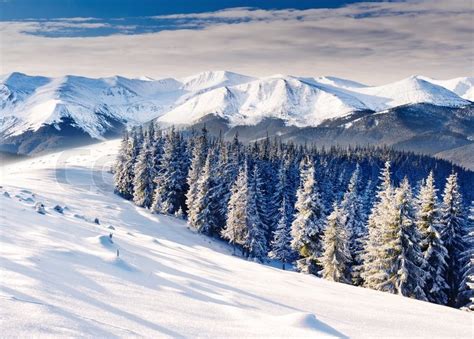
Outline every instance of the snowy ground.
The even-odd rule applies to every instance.
[[[314,337],[327,336],[350,337],[449,337],[472,338],[474,334],[472,315],[458,310],[365,289],[325,281],[317,278],[254,263],[232,256],[227,245],[189,231],[183,221],[151,214],[113,195],[112,175],[108,172],[118,145],[117,140],[88,147],[37,158],[1,168],[0,211],[0,337],[63,336],[126,337],[250,337]],[[37,201],[46,205],[46,215],[36,213],[33,206]],[[63,214],[52,209],[56,204],[67,207]],[[95,218],[99,218],[100,226],[94,223]],[[112,243],[108,233],[113,233]],[[120,258],[115,257],[119,248]]]

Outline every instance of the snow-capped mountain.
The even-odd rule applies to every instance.
[[[24,153],[34,153],[52,147],[42,145],[44,140],[53,136],[63,141],[56,140],[55,145],[63,143],[73,130],[84,139],[104,139],[119,132],[123,126],[143,123],[155,119],[165,125],[192,125],[209,115],[214,115],[225,120],[229,126],[253,126],[268,118],[282,120],[286,126],[315,127],[362,112],[379,112],[405,105],[416,104],[428,104],[445,107],[463,107],[471,104],[473,89],[473,78],[464,78],[442,81],[416,76],[386,85],[371,87],[353,81],[331,77],[295,77],[283,75],[256,78],[225,71],[201,72],[200,74],[180,79],[153,79],[145,77],[130,79],[119,76],[95,79],[71,75],[53,78],[13,73],[0,77],[0,135],[3,150]]]

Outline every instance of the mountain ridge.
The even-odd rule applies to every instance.
[[[172,125],[193,126],[206,116],[212,115],[224,119],[229,127],[256,126],[266,119],[281,120],[285,126],[292,126],[299,129],[335,127],[351,129],[357,117],[361,115],[384,114],[400,107],[426,105],[445,107],[444,111],[464,109],[470,113],[472,104],[469,99],[474,87],[473,78],[462,78],[440,81],[421,76],[414,76],[381,86],[369,86],[353,81],[330,76],[320,77],[299,77],[280,74],[258,78],[227,71],[209,71],[178,79],[171,78],[153,79],[145,77],[131,78],[116,76],[101,78],[90,78],[73,75],[51,78],[40,76],[31,76],[17,72],[0,76],[0,150],[16,153],[33,154],[60,147],[61,143],[74,144],[66,140],[65,130],[78,130],[71,134],[81,136],[80,144],[118,136],[123,128],[155,120],[164,127]],[[464,129],[459,138],[474,142],[474,132]],[[418,112],[423,118],[438,117]],[[407,121],[408,125],[418,125],[418,121]],[[463,146],[466,142],[455,142],[455,146]],[[448,123],[453,119],[441,119]],[[49,138],[55,138],[55,142],[50,142]],[[432,125],[429,121],[420,121]]]

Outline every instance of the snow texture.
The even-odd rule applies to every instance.
[[[231,248],[223,242],[214,240],[190,230],[183,220],[150,213],[113,193],[113,179],[110,171],[120,141],[109,142],[49,155],[2,167],[0,173],[0,326],[3,337],[241,337],[472,337],[472,316],[466,312],[398,296],[323,280],[316,277],[266,266],[231,255]],[[28,198],[45,205],[46,215],[39,215]],[[54,212],[55,205],[66,206],[62,214]],[[101,225],[86,221],[100,218]]]

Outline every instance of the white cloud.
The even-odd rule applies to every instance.
[[[241,8],[208,13],[161,16],[156,19],[178,19],[184,26],[190,23],[201,26],[200,30],[183,29],[131,35],[124,34],[101,37],[49,38],[24,33],[41,29],[41,24],[36,22],[9,22],[0,24],[0,73],[20,71],[32,74],[59,75],[72,73],[90,76],[105,76],[115,74],[130,76],[148,75],[152,77],[188,75],[202,70],[225,69],[253,75],[280,73],[299,75],[334,75],[374,84],[395,80],[414,74],[421,74],[436,78],[448,78],[474,74],[474,33],[472,25],[474,10],[470,0],[435,1],[361,3],[338,9],[283,10],[270,11]],[[59,23],[65,25],[75,24],[80,25],[98,24],[70,20]]]

